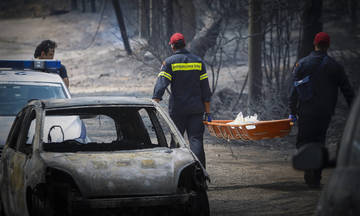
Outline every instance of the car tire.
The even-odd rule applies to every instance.
[[[44,197],[40,197],[40,192],[38,191],[34,192],[33,190],[30,195],[31,199],[30,215],[33,216],[50,216],[54,215],[52,209],[51,201],[48,198]]]
[[[0,198],[0,216],[5,216],[4,208],[3,207],[2,201]]]
[[[207,193],[205,190],[197,193],[199,194],[190,200],[189,216],[209,216],[210,214],[209,203]]]

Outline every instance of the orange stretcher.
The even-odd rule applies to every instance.
[[[291,129],[293,122],[289,119],[279,119],[281,120],[259,121],[254,123],[238,124],[239,125],[232,124],[226,124],[233,121],[231,120],[214,120],[211,122],[204,121],[203,123],[207,126],[210,135],[214,136],[228,140],[232,139],[245,140],[254,140],[269,139],[273,138],[282,137],[288,135]]]

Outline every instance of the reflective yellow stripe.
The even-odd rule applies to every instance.
[[[200,81],[201,80],[208,78],[208,76],[206,72],[204,75],[203,73],[200,77]]]
[[[176,63],[171,65],[172,69],[172,71],[187,70],[197,70],[201,71],[202,69],[202,63]]]
[[[172,76],[168,73],[164,72],[166,71],[161,71],[158,75],[158,76],[162,76],[170,80],[171,81],[172,80]]]

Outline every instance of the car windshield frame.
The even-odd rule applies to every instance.
[[[43,110],[40,133],[40,144],[39,149],[43,152],[90,152],[97,151],[95,152],[110,151],[121,151],[125,150],[127,151],[159,148],[178,148],[183,147],[181,138],[170,121],[169,123],[167,117],[154,106],[142,105],[130,105],[105,105],[68,107],[54,108],[48,108]],[[49,142],[43,139],[45,137],[49,137],[50,131],[46,131],[45,128],[52,128],[53,126],[46,125],[46,118],[52,116],[56,117],[71,116],[78,116],[80,120],[83,118],[79,116],[89,117],[98,115],[107,115],[114,119],[115,121],[117,135],[117,139],[110,143],[104,142],[93,142],[90,140],[89,144],[78,139],[65,139],[66,135],[63,129],[64,127],[59,124],[54,126],[59,128],[61,134],[64,139],[62,141],[54,142]],[[123,132],[128,133],[129,131],[119,131],[129,127],[129,130],[132,131],[135,123],[137,129],[141,129],[144,119],[140,119],[140,124],[129,121],[125,124],[121,123],[124,119],[118,114],[113,115],[110,113],[121,113],[125,108],[139,114],[139,111],[143,109],[147,110],[157,137],[158,143],[153,143],[151,142],[149,147],[123,148],[112,149],[106,148],[103,149],[101,145],[110,147],[114,144],[119,145],[123,140],[119,138]],[[174,140],[165,139],[164,129],[162,125],[160,125],[160,118],[156,115],[160,115],[162,120],[166,121],[166,130],[172,134]],[[136,120],[140,116],[132,116],[135,114],[130,112],[123,115],[130,116],[128,120]],[[134,138],[135,135],[125,134],[129,141]],[[148,128],[144,128],[144,132],[149,133]],[[86,145],[94,147],[90,149],[86,149]],[[60,145],[66,145],[70,146],[71,150],[67,147]],[[54,148],[50,146],[54,146],[59,145]],[[113,109],[110,111],[106,110],[108,109]],[[146,138],[148,134],[144,134]],[[102,110],[100,111],[94,111],[95,110]],[[89,129],[85,129],[86,132]]]

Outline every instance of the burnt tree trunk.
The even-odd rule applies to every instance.
[[[217,14],[212,12],[212,11],[206,3],[202,0],[195,0],[194,3],[208,12],[207,16],[205,16],[204,24],[205,24],[203,28],[195,35],[190,45],[189,46],[189,50],[200,57],[203,58],[208,50],[216,45],[217,38],[219,35],[221,28],[222,18]]]
[[[173,0],[164,0],[165,18],[165,33],[167,38],[171,38],[170,37],[173,33]]]
[[[162,2],[158,0],[150,0],[150,43],[154,46],[155,49],[159,47],[159,40],[161,37],[160,30],[161,32],[161,19],[162,13],[161,15],[162,3],[161,5]]]
[[[323,6],[322,0],[305,0],[304,10],[302,14],[302,26],[301,39],[299,44],[298,57],[299,59],[303,57],[308,55],[314,48],[313,46],[313,42],[314,38],[317,33],[322,31],[322,24],[321,20],[322,12],[322,4]]]
[[[77,10],[78,8],[77,0],[72,0],[71,3],[72,10]]]
[[[139,29],[139,37],[146,39],[149,39],[150,31],[149,33],[150,23],[150,7],[149,0],[139,0]]]
[[[261,58],[262,35],[261,16],[261,8],[262,0],[249,0],[249,25],[248,29],[249,33],[248,54],[249,69],[248,73],[249,75],[249,92],[248,103],[251,113],[251,107],[257,105],[262,95],[261,90],[262,92],[262,81]]]
[[[82,11],[83,13],[86,12],[86,0],[82,0]]]
[[[112,0],[113,5],[117,19],[120,30],[124,45],[126,51],[128,55],[131,55],[132,53],[129,42],[128,38],[124,21],[122,12],[121,7],[119,3],[119,0]]]
[[[94,14],[96,11],[96,4],[95,0],[91,0],[90,4],[91,2],[91,10]]]
[[[349,10],[350,14],[351,21],[352,25],[352,31],[355,31],[358,23],[357,10],[358,4],[358,0],[350,0]]]

